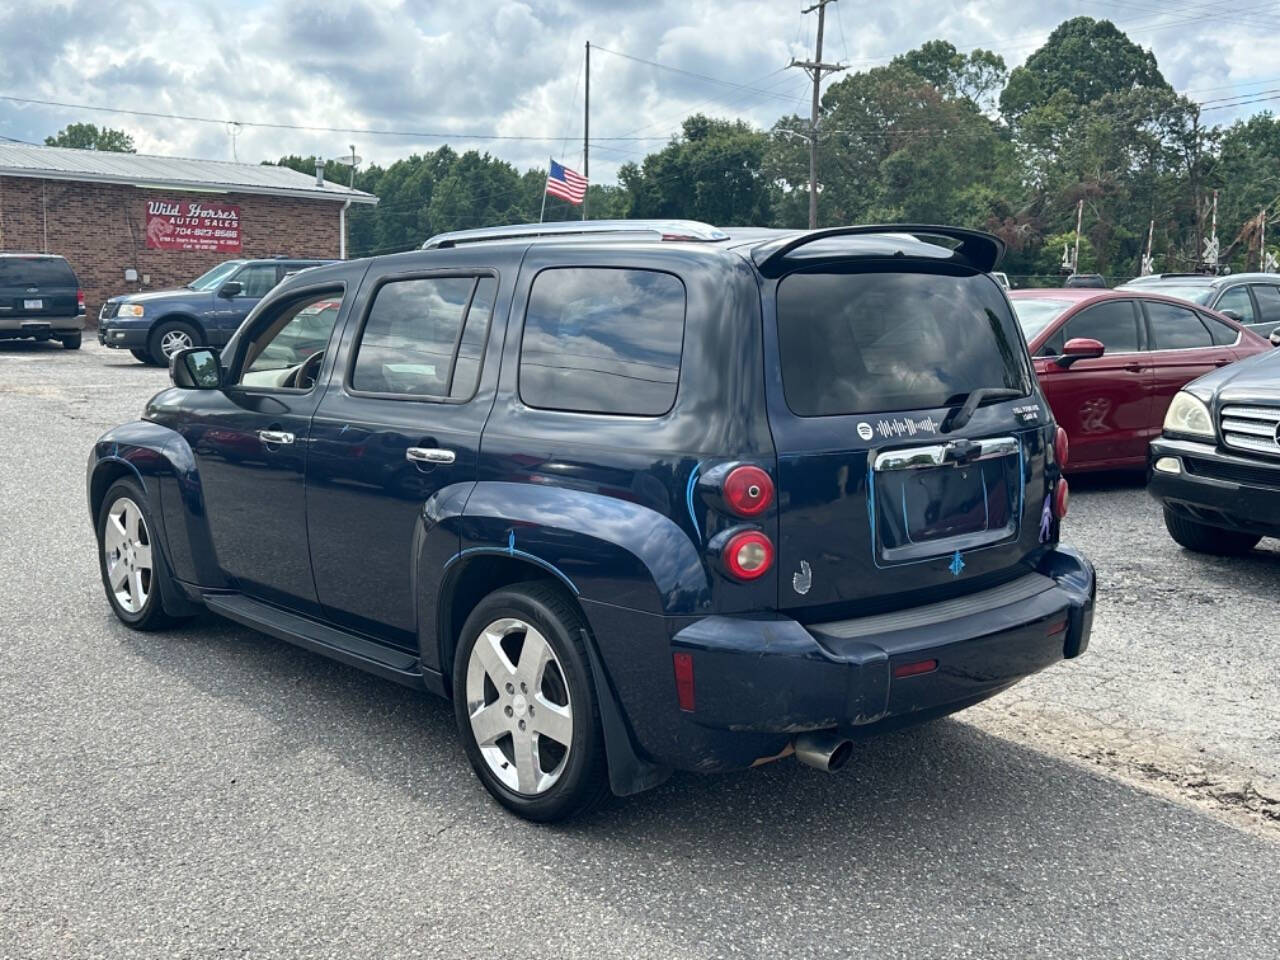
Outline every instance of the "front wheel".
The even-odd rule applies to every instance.
[[[131,479],[121,479],[108,489],[99,513],[97,528],[101,578],[109,601],[117,617],[129,627],[139,630],[157,630],[171,625],[174,619],[164,611],[161,596],[161,580],[169,575],[153,533],[155,528],[144,508],[145,496],[139,484]]]
[[[184,321],[173,320],[159,324],[150,336],[149,347],[152,360],[158,365],[167,366],[172,356],[180,350],[201,345],[202,341],[198,331],[190,324]]]
[[[146,365],[155,365],[156,363],[150,351],[141,349],[131,349],[130,352],[135,359]]]
[[[1186,549],[1202,553],[1221,556],[1237,556],[1246,554],[1254,548],[1260,540],[1260,536],[1214,527],[1183,517],[1165,507],[1164,518],[1166,527],[1173,540]]]
[[[608,774],[597,697],[584,644],[585,620],[570,599],[555,586],[534,582],[504,588],[484,598],[464,624],[453,670],[455,715],[468,758],[485,787],[504,807],[529,820],[551,822],[578,816],[599,803],[608,793]]]

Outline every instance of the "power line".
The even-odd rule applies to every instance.
[[[651,60],[593,45],[593,49],[618,57],[647,65],[670,72],[691,77],[724,86],[746,90],[768,97],[786,102],[803,102],[802,98],[795,98],[775,93],[765,89],[757,88],[672,66]]]

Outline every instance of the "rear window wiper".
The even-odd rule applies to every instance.
[[[985,387],[974,390],[969,393],[961,406],[945,417],[939,429],[944,433],[961,428],[967,424],[981,403],[988,400],[1013,399],[1025,395],[1023,390],[1001,387]]]

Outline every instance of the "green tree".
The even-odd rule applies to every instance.
[[[1007,67],[1002,57],[991,51],[976,49],[965,55],[949,42],[942,40],[934,40],[893,59],[892,64],[904,67],[948,96],[966,98],[985,109],[1004,85],[1008,75]]]
[[[105,127],[101,129],[91,123],[72,123],[54,135],[45,138],[45,145],[51,146],[128,153],[136,153],[132,137],[124,131]]]
[[[764,224],[770,221],[773,189],[763,173],[762,164],[769,137],[744,122],[717,120],[698,114],[684,120],[681,135],[672,139],[667,146],[645,158],[640,164],[627,163],[620,169],[619,178],[630,199],[629,215],[640,218],[689,218],[721,225]]]

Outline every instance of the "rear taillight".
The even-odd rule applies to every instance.
[[[1061,478],[1057,482],[1053,497],[1053,510],[1055,518],[1059,520],[1064,519],[1067,515],[1068,511],[1069,495],[1068,484],[1065,478]]]
[[[1057,426],[1054,443],[1054,450],[1055,462],[1060,470],[1065,469],[1068,462],[1069,448],[1068,436],[1064,428]]]
[[[767,472],[756,466],[745,465],[736,467],[730,471],[723,481],[723,498],[726,505],[732,512],[743,517],[752,517],[757,516],[767,510],[774,498],[774,484]]]
[[[734,535],[726,543],[723,549],[722,556],[725,567],[732,576],[745,582],[756,579],[766,574],[772,565],[774,557],[774,547],[769,538],[761,531],[746,531]]]
[[[83,289],[77,289],[77,303],[78,313],[84,314],[85,310],[85,297]]]

